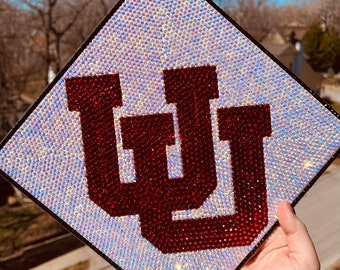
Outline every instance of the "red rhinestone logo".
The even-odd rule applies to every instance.
[[[126,117],[120,119],[121,130],[124,149],[133,149],[136,183],[121,183],[120,179],[113,113],[113,109],[123,106],[119,74],[105,75],[71,78],[66,79],[66,87],[69,110],[79,112],[82,134],[89,198],[111,216],[139,215],[142,236],[164,253],[171,253],[250,245],[267,224],[267,204],[265,170],[263,147],[263,138],[271,135],[270,105],[266,104],[228,108],[219,108],[217,112],[218,118],[219,140],[229,140],[235,213],[231,215],[192,219],[172,220],[172,212],[200,207],[216,188],[217,183],[209,99],[218,99],[218,84],[215,66],[198,67],[167,70],[163,72],[166,102],[176,104],[181,145],[182,167],[183,175],[179,178],[168,178],[166,146],[175,144],[175,134],[172,114],[167,113]]]

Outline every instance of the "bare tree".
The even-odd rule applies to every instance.
[[[20,96],[23,91],[28,88],[28,84],[40,76],[39,67],[39,61],[33,50],[32,37],[32,32],[27,22],[29,20],[26,13],[5,1],[1,1],[0,4],[0,136],[5,135],[13,124],[18,120],[21,103]]]
[[[114,6],[119,0],[97,0],[95,1],[91,1],[82,12],[81,16],[77,20],[71,30],[66,34],[63,42],[64,46],[65,55],[71,55],[79,46],[89,35],[95,28],[98,24],[104,17]]]
[[[314,9],[314,13],[318,20],[320,20],[322,25],[323,30],[326,31],[331,28],[336,30],[336,31],[340,32],[340,1],[338,0],[317,0],[313,3]]]
[[[45,82],[48,83],[48,72],[51,67],[53,67],[55,73],[61,69],[63,62],[62,46],[64,37],[72,28],[86,7],[92,0],[39,0],[35,1],[23,0],[21,1],[28,6],[32,13],[35,23],[35,28],[43,41],[44,45],[41,53],[45,60]]]
[[[0,140],[4,137],[21,116],[24,111],[46,85],[48,81],[48,68],[52,67],[57,72],[78,45],[84,40],[117,0],[38,0],[34,1],[24,0],[0,0]],[[13,193],[13,188],[5,182],[0,179],[0,196],[3,200],[0,204],[6,202],[6,196]],[[19,1],[26,4],[26,8],[16,3]],[[73,37],[77,37],[77,44],[71,42]],[[7,187],[10,191],[7,195],[4,193]]]
[[[223,5],[225,11],[239,24],[246,30],[255,38],[259,40],[263,37],[263,35],[269,31],[276,23],[275,7],[268,5],[267,0],[227,0]]]
[[[305,26],[305,27],[311,24],[315,19],[314,8],[310,3],[306,2],[302,2],[298,4],[287,4],[283,6],[279,7],[277,7],[277,11],[276,15],[281,25],[286,25]]]

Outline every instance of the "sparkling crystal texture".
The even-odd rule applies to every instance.
[[[205,0],[124,0],[109,16],[105,22],[86,43],[2,145],[0,152],[0,167],[2,174],[19,185],[82,238],[123,269],[236,269],[259,244],[275,223],[277,205],[284,199],[294,203],[317,178],[327,162],[334,157],[340,147],[340,119],[247,37],[223,14]]]

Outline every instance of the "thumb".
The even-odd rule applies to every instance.
[[[307,263],[314,266],[319,265],[319,261],[312,241],[309,235],[306,227],[303,223],[295,214],[291,206],[288,201],[282,201],[278,208],[278,217],[280,225],[282,229],[286,235],[287,239],[287,243],[289,251],[289,256],[296,261],[302,263]]]

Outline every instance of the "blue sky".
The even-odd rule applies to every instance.
[[[268,0],[268,3],[271,4],[276,4],[278,6],[286,4],[297,4],[305,2],[310,2],[313,0]],[[228,0],[215,0],[213,1],[219,5],[221,5],[225,2],[228,2]]]
[[[271,0],[267,1],[270,3],[274,3],[278,5],[291,4],[295,4],[299,2],[303,2],[304,1],[290,0]],[[308,2],[312,2],[309,0],[305,1]]]
[[[294,1],[290,0],[272,0],[271,2],[275,3],[279,5],[282,5],[287,3],[291,3]]]
[[[292,4],[296,4],[304,2],[310,2],[313,0],[268,0],[268,3],[276,4],[277,5]],[[221,0],[215,0],[216,3],[220,3],[227,2],[229,1]]]

